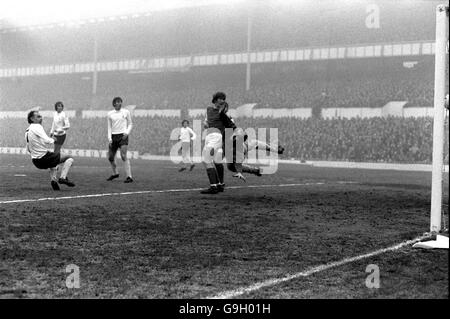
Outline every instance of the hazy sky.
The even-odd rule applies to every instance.
[[[37,0],[0,0],[0,19],[4,19],[18,26],[50,23],[55,22],[77,20],[98,17],[119,15],[168,9],[172,8],[221,3],[231,5],[245,1],[246,0]]]

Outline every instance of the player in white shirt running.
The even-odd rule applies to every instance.
[[[66,132],[70,127],[70,123],[68,118],[63,110],[64,106],[62,102],[59,101],[55,103],[55,112],[53,118],[52,126],[50,132],[50,137],[55,137],[54,150],[55,153],[59,153],[61,148],[65,141],[66,137]]]
[[[119,97],[115,97],[112,103],[115,110],[109,112],[107,116],[108,128],[108,136],[109,144],[108,159],[111,165],[113,174],[106,180],[111,181],[119,176],[119,175],[115,161],[115,157],[118,149],[120,149],[120,154],[124,164],[125,171],[127,176],[124,182],[129,183],[133,182],[133,178],[132,178],[130,161],[127,157],[127,150],[129,138],[128,137],[132,128],[132,123],[130,111],[126,109],[122,109],[122,99]]]
[[[39,169],[50,169],[51,185],[54,190],[61,190],[58,184],[64,184],[70,187],[76,186],[73,182],[69,181],[67,177],[69,170],[73,163],[73,158],[69,156],[61,156],[60,153],[50,152],[47,148],[55,143],[56,137],[51,138],[46,134],[42,125],[42,117],[37,110],[33,110],[28,113],[27,119],[29,124],[30,124],[25,133],[25,138],[27,145],[27,149],[31,156],[33,164]],[[59,180],[57,178],[57,168],[59,164],[63,164]]]
[[[196,138],[196,135],[194,131],[189,127],[189,121],[187,120],[183,120],[182,122],[182,126],[180,130],[180,134],[179,139],[182,143],[182,166],[179,170],[180,172],[185,170],[188,169],[184,166],[189,163],[190,165],[190,171],[192,171],[195,166],[191,159],[190,153],[191,139],[193,142]]]

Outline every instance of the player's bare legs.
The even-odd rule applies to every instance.
[[[61,147],[62,149],[62,144],[54,144],[54,153],[60,153]]]
[[[131,170],[131,166],[130,161],[127,156],[127,145],[122,145],[120,148],[120,154],[121,158],[124,163],[124,168],[127,176],[124,182],[127,183],[133,182]]]
[[[218,186],[218,190],[221,192],[223,192],[225,188],[224,179],[224,166],[222,162],[223,161],[222,150],[220,149],[218,153],[219,153],[218,156],[214,162],[214,164],[216,171],[219,183]]]
[[[187,169],[186,165],[189,165],[190,167],[190,171],[192,171],[195,166],[195,165],[192,160],[190,154],[190,142],[183,142],[182,145],[182,162],[181,166],[179,170],[181,172]]]
[[[52,167],[54,168],[49,168],[50,175],[51,181],[51,185],[54,191],[59,190],[60,190],[60,188],[58,184],[57,171],[58,171],[57,167]]]
[[[201,193],[206,194],[215,194],[219,192],[218,187],[219,181],[215,165],[214,164],[213,158],[214,154],[214,148],[209,147],[205,147],[203,151],[202,157],[203,159],[203,164],[206,170],[207,174],[210,184],[210,188],[201,192]]]
[[[70,181],[67,177],[67,175],[74,161],[72,157],[67,155],[65,155],[60,157],[60,164],[62,164],[62,167],[60,177],[58,181],[60,184],[64,184],[70,187],[74,187],[75,185],[74,183]]]
[[[111,150],[111,146],[110,149],[108,151],[108,160],[110,163],[112,171],[112,175],[107,179],[107,181],[111,181],[114,179],[119,177],[119,174],[117,170],[117,166],[115,162],[116,151]]]

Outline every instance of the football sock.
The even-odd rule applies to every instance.
[[[215,168],[207,168],[207,173],[211,186],[217,186],[218,182],[217,173]]]
[[[223,184],[224,180],[224,168],[223,164],[219,163],[221,164],[215,163],[215,165],[218,177],[218,180],[220,184]]]
[[[128,159],[127,158],[125,162],[124,160],[124,166],[127,178],[128,177],[132,177],[131,173],[131,169],[130,160]]]
[[[57,181],[57,168],[55,167],[56,168],[51,168],[49,169],[50,173],[51,180],[53,181]]]
[[[60,177],[65,179],[66,178],[70,168],[71,167],[73,163],[73,159],[71,157],[64,162]]]

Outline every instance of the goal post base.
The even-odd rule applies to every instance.
[[[441,235],[436,235],[436,238],[432,240],[425,241],[419,242],[413,245],[413,248],[434,249],[449,249],[449,237]]]

